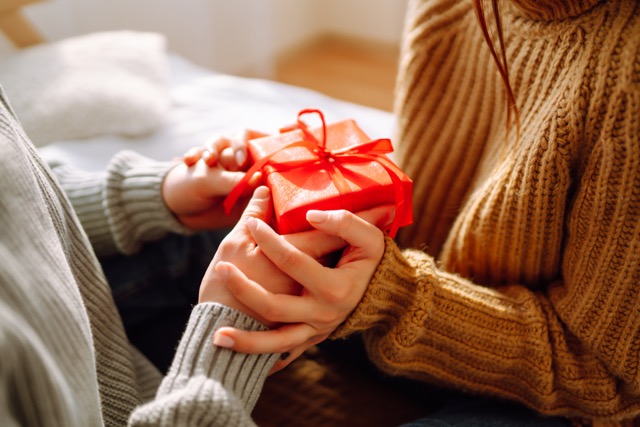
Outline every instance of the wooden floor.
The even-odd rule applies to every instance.
[[[313,89],[336,98],[384,110],[391,111],[393,102],[393,94],[399,51],[397,46],[393,46],[331,37],[326,37],[315,41],[281,58],[276,64],[276,80],[286,83]]]

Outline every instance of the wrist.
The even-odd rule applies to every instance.
[[[273,322],[270,322],[258,315],[250,309],[241,303],[235,298],[233,296],[229,297],[218,295],[214,296],[216,297],[203,297],[199,298],[199,304],[203,304],[210,303],[218,304],[237,311],[249,317],[262,324],[266,327],[270,329],[277,326],[277,324]]]
[[[171,166],[170,163],[154,161],[132,152],[124,152],[117,153],[108,167],[108,177],[105,190],[106,206],[115,242],[123,253],[133,253],[140,247],[143,242],[157,240],[168,232],[185,233],[189,232],[173,216],[163,199],[162,190],[163,182]]]
[[[346,320],[331,335],[332,339],[342,338],[354,333],[398,323],[402,315],[406,313],[406,309],[419,300],[416,294],[432,288],[425,283],[421,286],[416,283],[415,270],[410,259],[413,253],[423,258],[426,254],[416,251],[403,252],[399,249],[391,237],[385,237],[385,249],[381,260],[360,302]],[[435,266],[431,257],[427,259],[421,259],[420,263],[424,265],[430,261],[433,265],[433,273],[424,277],[427,281],[435,279]]]
[[[263,331],[267,329],[258,322],[237,311],[218,304],[205,304],[197,304],[193,309],[186,329],[180,342],[171,368],[168,375],[174,379],[203,377],[217,379],[228,390],[232,391],[237,398],[241,400],[249,411],[253,408],[267,374],[279,356],[275,354],[246,354],[240,355],[228,349],[219,347],[214,344],[212,337],[217,330],[224,327],[231,327],[247,331]],[[173,382],[164,381],[158,392],[160,395],[170,393]]]
[[[180,186],[179,184],[184,172],[180,170],[187,167],[183,164],[176,164],[169,168],[168,168],[160,187],[160,192],[161,198],[168,211],[177,219],[179,220],[178,212],[181,201],[180,197],[183,191],[173,191]]]
[[[254,319],[270,329],[278,325],[263,318],[238,300],[226,287],[223,280],[219,277],[213,280],[205,276],[205,279],[201,285],[198,300],[199,304],[208,303],[212,303],[219,304],[238,311]]]

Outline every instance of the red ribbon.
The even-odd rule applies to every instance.
[[[229,214],[233,206],[246,188],[251,177],[257,172],[267,167],[274,171],[280,172],[300,168],[310,164],[321,163],[341,195],[345,195],[351,192],[348,183],[341,171],[342,163],[350,164],[375,162],[381,165],[390,177],[394,188],[396,211],[389,233],[391,237],[395,236],[404,215],[405,198],[402,182],[396,171],[396,167],[388,158],[386,154],[394,151],[390,139],[379,139],[364,143],[333,150],[326,150],[326,125],[323,113],[316,109],[303,109],[298,114],[296,127],[303,132],[303,139],[285,146],[255,162],[242,179],[227,196],[224,202],[225,213]],[[304,147],[312,153],[314,157],[298,160],[274,161],[273,157],[281,152],[296,147]],[[319,114],[322,124],[322,141],[318,141],[301,119],[304,114]]]

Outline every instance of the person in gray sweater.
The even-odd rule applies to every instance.
[[[202,282],[199,303],[194,306],[169,371],[163,378],[155,367],[130,344],[96,254],[134,253],[146,242],[159,239],[168,232],[189,233],[184,223],[200,209],[172,210],[191,189],[202,188],[174,164],[154,162],[130,152],[117,154],[104,174],[87,174],[59,165],[49,166],[41,159],[12,112],[4,93],[0,93],[0,401],[0,426],[141,426],[160,425],[183,426],[241,426],[253,424],[250,415],[266,377],[279,355],[245,355],[215,346],[212,338],[214,331],[225,325],[254,331],[265,329],[264,323],[237,310],[217,279],[214,261]],[[269,192],[261,189],[250,201],[243,218],[265,215]],[[172,197],[163,196],[170,171],[178,171],[172,175],[178,186]],[[241,220],[227,238],[241,241],[246,233]],[[234,252],[215,254],[221,260],[233,261]],[[219,182],[236,179],[223,174],[215,177]]]

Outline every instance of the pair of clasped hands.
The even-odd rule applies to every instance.
[[[179,164],[169,171],[163,184],[162,194],[167,206],[186,227],[198,230],[235,226],[222,242],[204,276],[199,293],[199,302],[217,302],[244,312],[268,326],[268,331],[244,331],[228,327],[217,329],[212,339],[216,345],[244,353],[279,353],[283,355],[273,368],[272,373],[282,369],[310,347],[324,340],[349,316],[361,299],[384,253],[384,235],[381,229],[393,220],[389,207],[381,207],[353,214],[345,210],[329,211],[309,210],[306,217],[313,229],[309,231],[280,236],[268,224],[271,206],[270,191],[266,186],[256,187],[259,175],[248,188],[253,191],[236,204],[230,216],[225,215],[222,203],[225,197],[242,178],[247,167],[246,141],[263,135],[254,131],[243,131],[234,135],[214,137],[203,146],[193,148],[186,153]],[[327,256],[341,250],[341,255],[336,265],[326,266]]]

